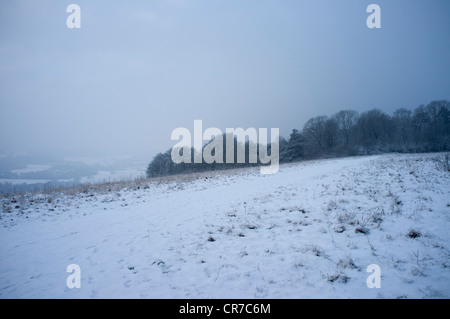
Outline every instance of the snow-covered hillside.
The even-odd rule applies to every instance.
[[[436,158],[442,158],[443,154],[388,155],[311,161],[281,166],[278,174],[260,176],[258,168],[198,175],[198,179],[148,182],[148,187],[128,188],[119,191],[106,189],[95,192],[38,194],[1,198],[0,259],[0,298],[450,298],[450,173],[442,168]],[[69,264],[78,264],[81,270],[81,288],[69,289],[66,284]],[[381,288],[368,288],[366,280],[370,274],[366,270],[370,264],[378,264],[381,270]]]

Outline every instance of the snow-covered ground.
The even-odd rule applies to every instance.
[[[440,168],[435,159],[443,154],[391,155],[311,161],[281,166],[278,174],[260,176],[258,168],[215,174],[199,174],[197,179],[148,182],[148,187],[128,188],[119,191],[107,190],[74,194],[58,193],[9,197],[1,199],[0,240],[0,298],[450,298],[450,173]],[[81,268],[81,288],[68,289],[66,267],[75,263]],[[365,282],[368,277],[367,266],[377,263],[381,270],[381,288],[369,288]]]
[[[20,174],[34,172],[38,172],[47,170],[51,168],[51,166],[50,165],[32,164],[28,164],[26,168],[11,170],[12,173]]]
[[[82,177],[80,180],[80,183],[101,183],[107,181],[107,182],[122,181],[131,180],[145,177],[145,171],[141,169],[141,170],[131,168],[125,169],[113,171],[103,170],[98,171],[95,175]]]

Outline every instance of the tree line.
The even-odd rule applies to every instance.
[[[394,111],[391,116],[378,109],[373,109],[360,114],[352,110],[342,110],[331,116],[317,116],[310,119],[306,122],[301,130],[293,129],[288,139],[280,136],[279,143],[279,162],[283,163],[320,158],[366,155],[394,152],[409,153],[450,151],[450,102],[445,100],[433,101],[427,105],[421,105],[412,110],[401,108]],[[249,161],[249,148],[256,147],[258,157],[259,159],[259,145],[251,145],[249,141],[242,145],[234,138],[234,163],[226,163],[226,147],[223,148],[223,163],[194,163],[194,154],[198,151],[191,147],[191,163],[173,163],[171,156],[171,150],[156,155],[148,166],[146,173],[148,177],[154,177],[214,170],[218,170],[259,165],[259,160],[256,163]],[[245,148],[245,161],[239,164],[236,158],[237,150],[241,147]],[[204,149],[212,140],[203,146]],[[227,140],[224,133],[223,141]],[[270,152],[270,144],[267,151]]]

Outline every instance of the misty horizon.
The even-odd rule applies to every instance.
[[[4,2],[0,3],[0,150],[20,152],[76,153],[80,155],[92,153],[140,154],[150,158],[174,145],[169,136],[176,127],[192,127],[194,119],[202,119],[206,127],[255,127],[280,128],[280,136],[288,137],[292,129],[300,129],[309,118],[320,115],[330,115],[342,109],[352,109],[360,113],[376,108],[388,114],[401,107],[411,109],[434,100],[450,100],[448,88],[450,77],[448,58],[450,51],[448,37],[450,4],[446,1],[377,1],[381,8],[382,24],[381,29],[369,29],[366,24],[368,2],[338,1],[236,1],[218,2],[161,0],[150,3],[143,1],[124,2],[78,1],[81,11],[81,29],[69,29],[66,25],[68,3],[57,1],[26,1]]]

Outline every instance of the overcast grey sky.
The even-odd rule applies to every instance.
[[[0,150],[83,151],[145,152],[151,156],[174,145],[170,138],[172,130],[178,127],[193,129],[193,119],[202,119],[204,128],[217,127],[223,130],[228,127],[279,127],[281,135],[287,137],[293,128],[300,129],[311,116],[332,114],[342,109],[352,109],[362,112],[376,107],[388,113],[399,107],[413,108],[437,99],[450,99],[450,1],[446,0],[373,0],[369,1],[341,0],[155,0],[151,1],[61,0],[0,0]],[[71,2],[81,6],[81,29],[68,29],[66,8]],[[368,29],[366,8],[371,2],[381,6],[381,29]]]

